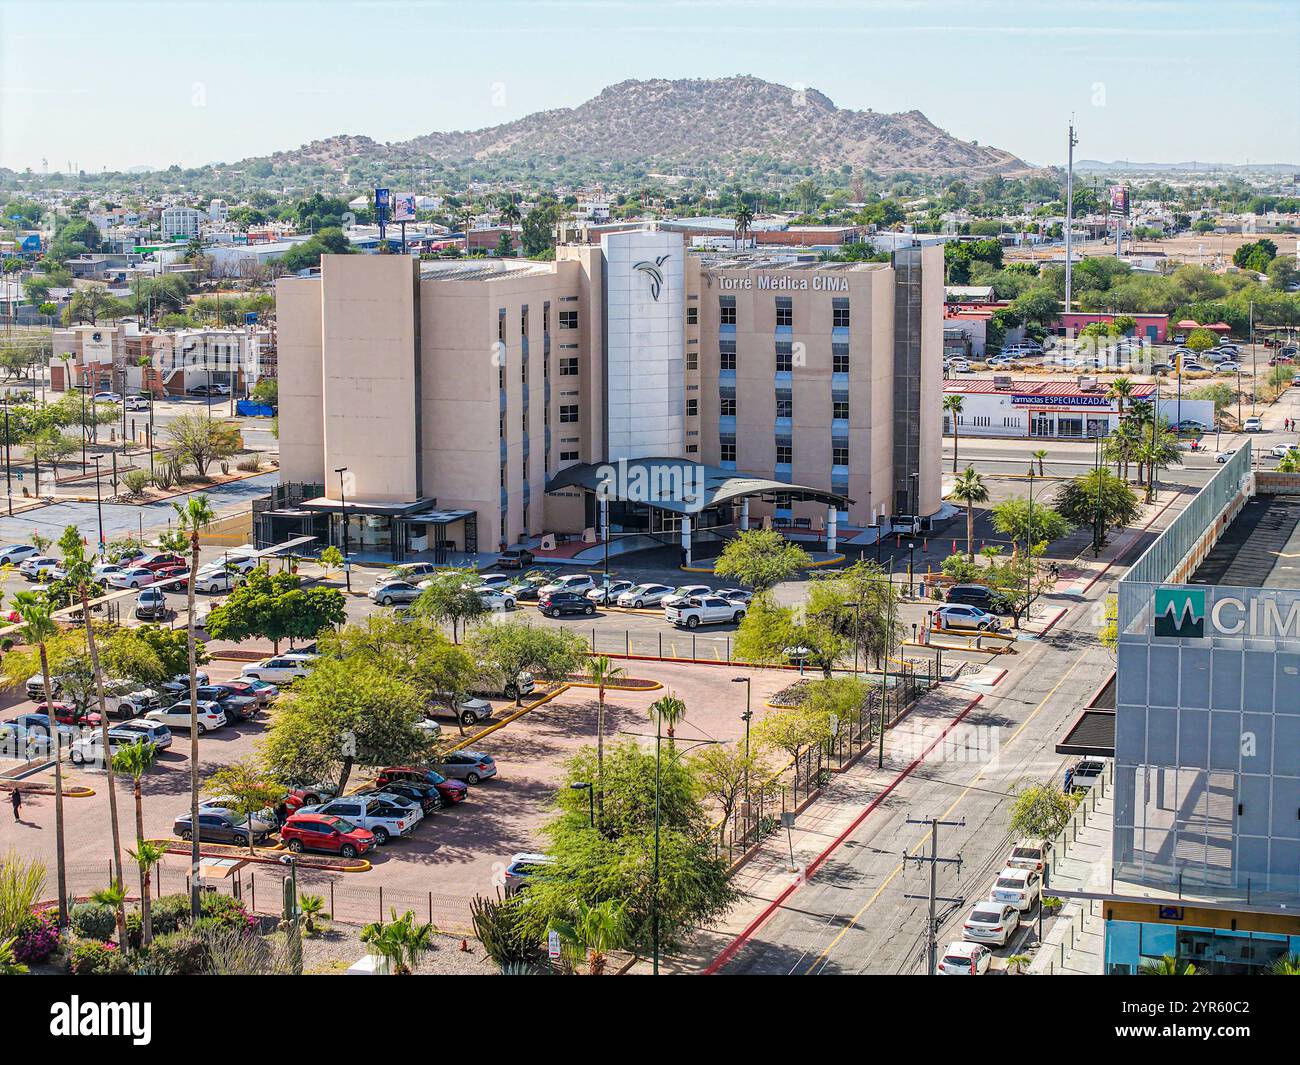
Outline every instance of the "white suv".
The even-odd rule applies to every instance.
[[[572,574],[561,577],[539,589],[539,597],[559,592],[570,592],[582,595],[597,586],[590,574],[583,574]]]
[[[1038,899],[1041,893],[1042,882],[1040,873],[1033,870],[1010,867],[1003,870],[995,880],[989,897],[993,902],[1010,904],[1021,912],[1029,911]]]
[[[264,659],[257,663],[244,666],[241,671],[241,676],[281,684],[305,677],[309,674],[317,659],[317,655],[301,653],[288,653]]]

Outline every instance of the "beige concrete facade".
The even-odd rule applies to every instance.
[[[621,353],[611,352],[610,304],[648,306],[651,290],[635,291],[647,266],[666,255],[664,297],[685,304],[670,315],[684,366],[683,412],[673,456],[849,496],[849,520],[862,526],[896,513],[898,484],[909,478],[895,470],[895,311],[897,272],[889,263],[822,263],[769,253],[725,259],[664,250],[663,233],[654,233],[653,254],[620,275],[621,293],[609,293],[609,245],[560,245],[553,264],[514,260],[419,261],[400,256],[324,256],[320,277],[283,279],[277,284],[282,478],[325,486],[327,496],[339,496],[337,468],[346,466],[348,499],[386,504],[436,499],[438,508],[475,511],[480,551],[544,532],[578,532],[592,520],[581,492],[545,493],[549,478],[574,462],[601,463],[610,457],[606,370],[613,359],[638,367],[637,323],[619,326]],[[929,515],[940,508],[943,268],[941,247],[921,249],[919,511]],[[795,503],[793,517],[825,517],[825,505]],[[735,344],[735,379],[721,369],[728,339]],[[734,428],[723,411],[723,395],[734,389]],[[778,391],[790,399],[789,421],[778,421]],[[777,345],[789,344],[789,370],[778,370]],[[617,250],[623,264],[640,257],[636,244]],[[734,307],[734,329],[723,324],[723,303]],[[751,513],[758,519],[774,507],[754,500]],[[779,446],[791,448],[789,466],[777,464]],[[734,437],[734,458],[723,448]]]

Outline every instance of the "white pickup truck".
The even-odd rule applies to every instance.
[[[386,844],[390,838],[408,836],[424,815],[419,807],[413,804],[399,805],[399,797],[386,795],[380,796],[350,796],[337,798],[316,806],[303,806],[299,812],[327,814],[342,818],[371,832],[379,845]]]
[[[702,624],[714,624],[740,621],[745,616],[745,608],[743,604],[734,603],[715,595],[700,595],[690,597],[678,605],[666,606],[665,611],[665,618],[675,626],[693,629]]]

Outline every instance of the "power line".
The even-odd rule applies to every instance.
[[[929,864],[929,890],[927,895],[904,894],[907,899],[928,899],[929,906],[927,932],[928,975],[935,975],[937,970],[937,941],[938,923],[936,917],[936,903],[941,900],[937,895],[937,869],[940,864],[956,864],[960,870],[962,859],[960,853],[953,857],[939,857],[938,852],[939,827],[965,827],[965,819],[955,820],[943,820],[936,818],[909,818],[905,822],[911,824],[929,824],[931,845],[929,855],[910,855],[905,851],[903,855],[904,868],[911,861]],[[964,899],[945,897],[941,901],[961,905]]]

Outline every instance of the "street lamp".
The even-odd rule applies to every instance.
[[[100,482],[100,463],[103,457],[95,454],[92,458],[96,468],[96,501],[99,536],[99,553],[102,555],[106,548],[103,521]]]
[[[741,717],[745,727],[745,738],[744,753],[746,761],[744,777],[744,787],[746,804],[749,800],[749,766],[750,744],[750,725],[753,715],[751,707],[751,677],[736,677],[732,679],[732,683],[744,683],[746,687],[746,697],[745,710]]]
[[[1025,543],[1026,559],[1026,601],[1023,615],[1027,621],[1031,604],[1033,567],[1032,565],[1033,499],[1034,465],[1031,459],[1028,471],[1029,486],[1028,491],[1028,504]]]
[[[346,502],[344,482],[344,475],[348,470],[347,466],[334,469],[340,480],[340,501],[343,532],[343,546],[346,591],[351,592],[350,577],[350,556],[348,536],[348,517],[346,511]]]
[[[586,790],[589,804],[589,827],[594,827],[594,789],[591,782],[574,782],[569,785],[572,790],[579,791]]]

